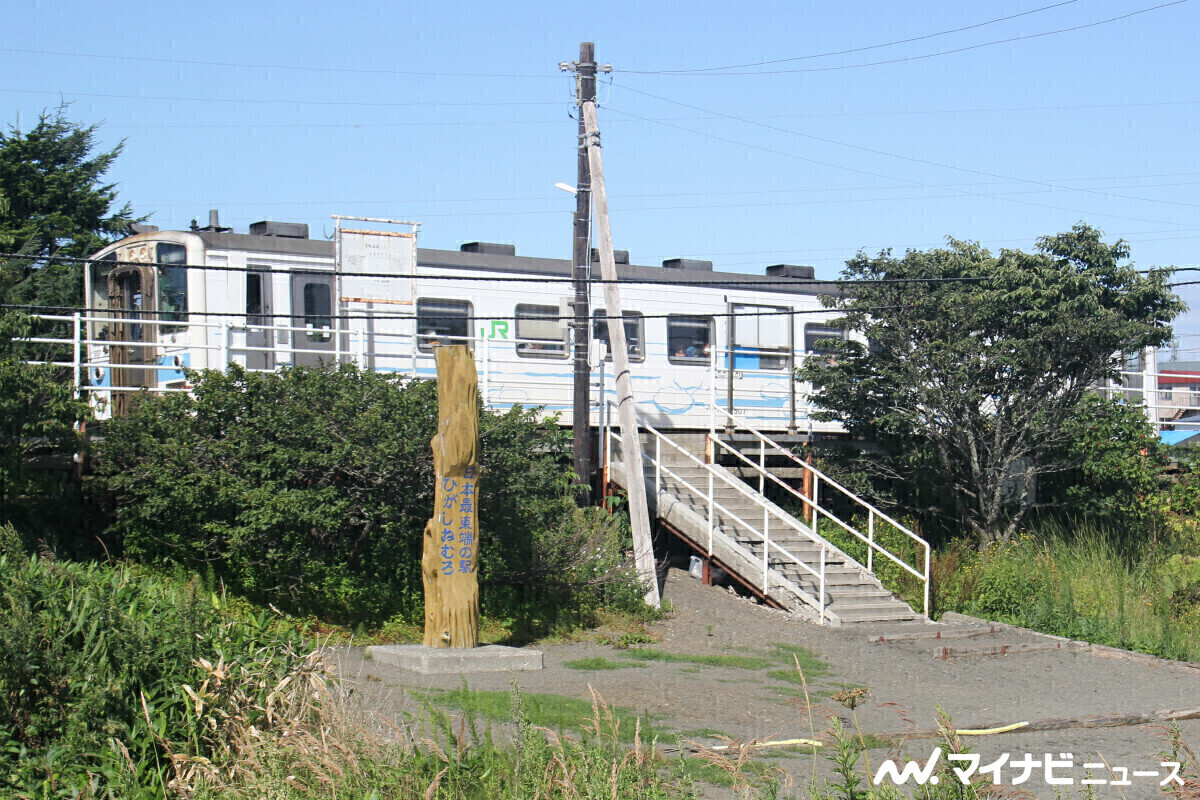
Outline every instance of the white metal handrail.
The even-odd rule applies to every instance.
[[[762,479],[768,479],[798,499],[813,512],[815,520],[818,515],[822,515],[856,537],[869,545],[918,578],[923,578],[922,573],[877,544],[872,539],[838,517],[829,510],[821,506],[808,497],[799,492],[775,475],[749,459],[727,443],[716,438],[713,443],[740,460],[760,474],[760,488]],[[832,549],[849,559],[850,557],[839,549],[831,545]]]
[[[711,497],[663,464],[656,458],[644,454],[645,459],[656,466],[656,481],[662,476],[671,478],[704,500],[712,500],[713,508],[751,532],[762,534],[749,522],[743,519],[733,511],[716,500],[715,496]],[[821,574],[801,559],[788,551],[776,542],[769,541],[769,537],[764,537],[765,546],[774,548],[778,553],[816,577],[820,578]],[[708,554],[712,555],[711,528],[708,549]],[[781,520],[787,523],[786,517],[779,516]],[[792,526],[795,530],[799,529]]]
[[[676,481],[698,498],[707,502],[708,510],[707,516],[708,536],[707,553],[711,556],[713,551],[714,523],[715,512],[719,511],[728,518],[759,538],[763,543],[762,566],[764,596],[770,588],[770,560],[772,549],[788,561],[797,565],[819,581],[818,598],[812,604],[818,609],[822,625],[827,617],[825,599],[827,550],[836,548],[813,534],[808,528],[752,490],[745,483],[706,463],[648,424],[641,422],[640,426],[655,438],[655,454],[643,457],[655,466],[655,495],[660,492],[664,474]],[[770,538],[770,519],[800,534],[818,547],[820,552],[820,569],[815,569],[806,562]],[[716,500],[713,484],[714,479],[718,479],[741,494],[764,511],[764,523],[761,531]],[[699,488],[664,465],[661,454],[661,447],[664,442],[706,473],[709,480],[708,492]],[[605,464],[612,464],[612,436],[604,420]],[[749,558],[755,558],[733,538],[729,536],[729,543]],[[613,408],[615,404],[607,400],[606,407]]]
[[[734,456],[759,473],[761,486],[761,479],[768,479],[798,499],[815,513],[820,513],[850,533],[878,550],[897,564],[919,578],[923,577],[921,573],[877,544],[827,509],[823,508],[808,497],[799,492],[772,473],[764,469],[760,464],[756,464],[735,448],[716,437],[712,440],[714,444]]]
[[[761,508],[776,517],[786,525],[807,538],[815,544],[826,544],[814,537],[803,525],[798,523],[785,512],[775,510],[768,501],[750,491],[740,482],[706,464],[695,456],[650,426],[645,427],[656,438],[656,445],[666,442],[669,446],[689,459],[692,463],[719,478],[726,484],[734,488]],[[655,456],[643,456],[656,465],[656,470],[682,483],[694,492],[700,494],[703,499],[708,499],[708,495],[671,470],[662,462],[660,453],[656,452]],[[771,542],[770,546],[775,548],[792,560],[818,577],[816,572],[803,561],[775,542]],[[733,518],[747,528],[753,530],[753,526],[716,501],[714,495],[713,499],[714,507]],[[660,477],[656,473],[656,484],[660,483]]]
[[[716,437],[716,412],[720,412],[733,424],[734,430],[742,428],[756,437],[760,445],[760,452],[764,453],[767,445],[813,475],[813,498],[807,498],[786,487],[814,509],[814,535],[820,538],[817,526],[819,519],[819,481],[823,481],[866,511],[868,516],[868,531],[865,535],[826,510],[825,516],[868,545],[866,570],[873,574],[873,554],[878,551],[922,581],[923,585],[924,616],[929,616],[931,587],[930,577],[931,567],[931,548],[928,542],[903,525],[816,468],[800,459],[791,451],[726,410],[713,405],[709,436],[712,441],[728,447]],[[903,533],[924,549],[924,573],[920,572],[880,545],[875,539],[875,518],[882,519],[895,529]],[[755,465],[737,454],[764,474],[769,474],[764,465]]]

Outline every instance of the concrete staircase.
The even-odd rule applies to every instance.
[[[705,434],[673,433],[669,440],[645,433],[643,441],[647,490],[652,515],[695,549],[702,559],[714,559],[719,566],[762,597],[791,610],[823,617],[826,624],[895,623],[925,619],[885,589],[871,572],[813,532],[810,526],[759,494],[757,480],[746,481],[725,467],[705,464]],[[625,487],[625,473],[615,436],[609,473],[611,481]],[[822,598],[822,549],[824,553],[824,604]],[[712,495],[712,523],[710,540],[710,484]],[[826,518],[820,524],[835,525]]]

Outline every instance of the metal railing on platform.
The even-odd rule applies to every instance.
[[[271,372],[304,358],[325,360],[331,363],[353,362],[363,368],[426,377],[433,373],[432,344],[469,344],[479,359],[480,391],[485,406],[505,408],[518,401],[531,406],[546,404],[546,386],[529,372],[531,365],[549,367],[567,358],[565,345],[538,340],[506,339],[501,349],[488,337],[419,334],[409,331],[371,329],[371,318],[349,319],[339,328],[318,325],[258,324],[234,317],[170,322],[134,312],[119,317],[109,312],[94,314],[30,314],[34,321],[67,326],[59,335],[35,335],[21,340],[27,344],[57,346],[59,352],[46,360],[33,359],[27,362],[69,368],[76,396],[106,392],[132,392],[166,393],[190,390],[183,382],[185,369],[222,369],[239,362],[247,372]],[[103,326],[122,326],[127,338],[92,335]],[[170,336],[160,336],[159,328],[181,328]],[[548,349],[544,358],[529,353],[545,347],[563,350]],[[569,400],[569,385],[561,393]]]

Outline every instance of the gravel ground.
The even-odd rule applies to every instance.
[[[867,644],[867,634],[897,630],[895,625],[824,628],[794,619],[672,570],[662,592],[674,609],[669,619],[653,625],[659,651],[684,655],[779,655],[774,643],[803,646],[828,665],[827,673],[809,681],[819,731],[825,715],[836,713],[847,719],[849,712],[828,697],[847,686],[868,686],[871,695],[856,711],[864,732],[897,732],[910,728],[933,729],[938,704],[950,714],[957,727],[978,727],[1047,718],[1200,707],[1200,670],[1167,662],[1151,662],[1060,650],[939,660],[932,657],[934,646],[969,647],[1048,640],[1026,632],[1014,631],[979,638],[882,644]],[[743,669],[675,662],[646,662],[645,667],[588,672],[564,667],[565,662],[598,655],[619,663],[627,660],[621,650],[591,642],[538,646],[545,653],[545,670],[515,675],[523,691],[589,699],[589,685],[612,704],[650,715],[658,727],[687,733],[706,742],[696,731],[717,731],[738,740],[809,737],[808,717],[796,702],[797,685],[766,674],[785,667],[782,661],[769,669]],[[1037,759],[1069,753],[1074,767],[1057,770],[1077,782],[1087,776],[1081,765],[1104,758],[1110,765],[1136,770],[1160,770],[1163,731],[1150,725],[975,737],[970,741],[986,765],[1008,752],[1014,761],[1028,753]],[[354,685],[364,707],[396,720],[418,706],[409,692],[462,686],[461,677],[420,675],[365,658],[358,648],[338,651],[339,674]],[[1128,788],[1096,786],[1096,797],[1160,797],[1156,778],[1132,778]],[[467,676],[470,689],[508,690],[514,676],[493,673]],[[811,776],[812,758],[794,756],[771,761],[790,771],[801,785]],[[1056,797],[1039,767],[1022,787],[1038,797]],[[923,760],[930,756],[932,741],[907,744],[904,756]],[[1200,722],[1182,723],[1193,746],[1200,745]],[[884,750],[871,751],[873,765],[890,755]],[[1018,771],[1005,766],[1002,779],[1007,784]]]

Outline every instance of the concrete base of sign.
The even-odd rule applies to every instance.
[[[541,651],[495,645],[487,645],[469,649],[432,648],[421,645],[380,645],[367,647],[367,654],[376,661],[425,674],[452,674],[542,670],[543,666],[543,655]]]

